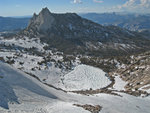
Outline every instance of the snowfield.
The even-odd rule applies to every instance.
[[[53,113],[56,111],[58,112],[56,113],[61,113],[63,110],[65,113],[69,113],[70,111],[74,111],[74,113],[82,113],[84,112],[84,109],[73,106],[72,103],[67,102],[63,102],[59,99],[60,98],[54,95],[56,94],[52,94],[48,87],[43,84],[35,79],[26,74],[25,74],[19,70],[15,69],[8,65],[1,62],[0,63],[0,74],[2,78],[0,78],[0,113],[5,113],[9,112],[14,113]],[[55,92],[51,91],[54,93],[58,93],[55,91]],[[90,112],[86,112],[85,110],[85,113],[89,113]],[[60,95],[62,94],[61,92]]]
[[[68,90],[71,91],[80,90],[99,89],[103,88],[109,85],[111,82],[107,76],[107,74],[103,71],[102,70],[91,66],[85,65],[80,65],[76,67],[75,68],[75,69],[69,73],[65,75],[64,76],[63,80],[63,84],[61,88],[68,91]]]
[[[112,95],[108,94],[100,94],[88,96],[71,93],[66,93],[62,91],[54,89],[45,85],[34,78],[14,68],[13,68],[7,64],[0,62],[0,77],[1,75],[0,82],[0,113],[90,113],[90,112],[78,107],[72,105],[74,104],[78,104],[83,105],[87,104],[92,105],[98,105],[102,106],[102,110],[99,112],[102,113],[149,113],[150,109],[150,98],[149,96],[145,98],[132,96],[127,94],[121,93],[122,97]]]

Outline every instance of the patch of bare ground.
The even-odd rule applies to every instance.
[[[139,96],[144,96],[145,97],[150,95],[150,94],[145,91],[139,90],[135,91],[129,90],[125,90],[127,91],[117,91],[120,92],[124,93],[138,97]]]
[[[143,96],[145,97],[150,95],[150,94],[145,91],[140,90],[134,91],[130,90],[122,91],[124,90],[120,91],[107,89],[98,89],[96,90],[88,90],[82,91],[84,90],[80,91],[71,91],[74,93],[86,95],[90,95],[102,93],[108,94],[116,96],[118,96],[122,97],[122,95],[118,94],[118,92],[123,93],[130,94],[128,95],[138,96],[136,97],[144,95]]]
[[[75,91],[71,91],[74,93],[86,95],[90,95],[102,93],[109,94],[116,96],[118,96],[122,97],[122,96],[114,92],[114,90],[104,89],[99,89],[95,90],[87,90]]]
[[[4,62],[5,61],[3,57],[0,57],[0,61]]]
[[[91,112],[92,113],[99,113],[101,111],[102,107],[99,105],[94,105],[96,106],[86,104],[86,105],[73,104],[75,105],[73,106],[81,107],[86,110]]]

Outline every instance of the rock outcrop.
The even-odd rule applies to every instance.
[[[26,28],[32,29],[30,28],[35,29],[36,29],[36,30],[41,32],[45,32],[51,29],[52,25],[53,24],[55,20],[51,13],[48,9],[49,8],[43,8],[41,12],[40,11],[39,15],[36,15],[35,12],[32,18],[29,23],[28,27]]]

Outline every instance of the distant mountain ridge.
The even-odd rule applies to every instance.
[[[122,28],[125,28],[129,30],[134,31],[149,30],[150,28],[150,22],[149,24],[150,18],[150,14],[127,14],[111,13],[100,13],[102,14],[94,13],[86,13],[84,14],[78,14],[82,17],[93,21],[99,24],[106,25],[113,25],[118,26]],[[22,29],[26,28],[31,17],[32,16],[24,16],[20,17],[0,17],[0,32],[7,31],[12,31],[18,29]]]
[[[48,43],[49,46],[46,48],[56,48],[61,51],[68,53],[87,54],[91,54],[91,55],[95,54],[104,56],[113,55],[123,54],[128,53],[132,53],[136,51],[142,50],[149,49],[149,44],[150,40],[146,39],[145,36],[144,36],[137,32],[132,32],[128,30],[124,29],[114,26],[103,26],[99,24],[93,22],[89,20],[83,18],[74,13],[59,14],[51,13],[48,8],[43,8],[41,12],[37,15],[38,14],[34,14],[29,23],[28,27],[20,33],[20,35],[24,35],[30,37],[30,38],[34,37],[38,37],[44,42]]]
[[[11,31],[18,30],[26,28],[27,25],[29,20],[30,20],[30,17],[21,18],[9,17],[1,17],[0,15],[0,32],[7,31]]]
[[[145,30],[150,29],[150,14],[125,14],[109,13],[104,13],[100,14],[96,13],[88,13],[84,14],[80,14],[80,16],[81,16],[88,19],[100,24],[105,25],[113,25],[118,26],[122,28],[125,28],[132,31]]]

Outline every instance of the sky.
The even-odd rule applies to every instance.
[[[143,13],[150,13],[150,0],[0,0],[0,16],[21,16],[32,15],[35,11],[35,13],[39,13],[40,10],[45,7],[48,7],[51,12],[58,13],[64,13],[68,12],[83,13],[94,12],[99,13],[114,12],[118,12]]]

